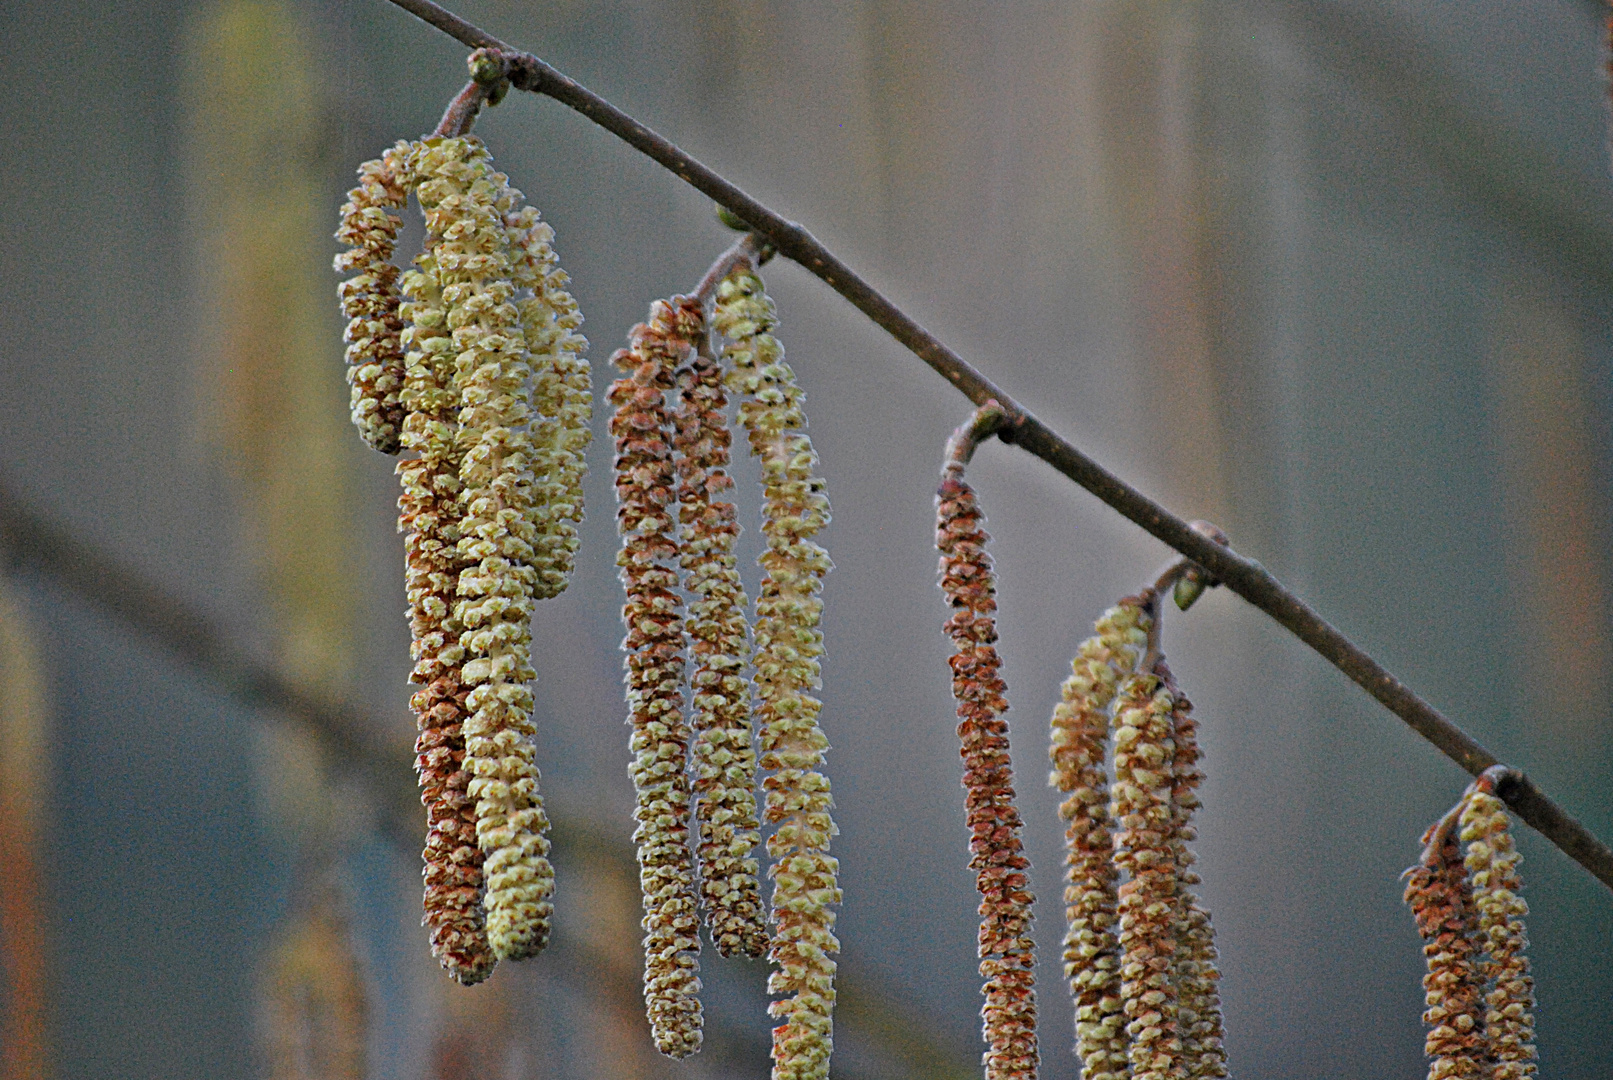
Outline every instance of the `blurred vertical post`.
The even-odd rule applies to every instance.
[[[289,676],[313,689],[336,689],[351,672],[354,604],[347,464],[351,459],[343,417],[347,394],[342,382],[329,237],[336,222],[336,199],[327,196],[323,178],[332,173],[319,151],[328,117],[320,106],[311,49],[291,7],[279,0],[213,0],[195,14],[187,42],[188,188],[199,243],[196,280],[201,319],[199,379],[203,382],[203,429],[242,487],[246,544],[254,557],[270,607],[280,661]]]
[[[47,1073],[43,883],[39,859],[44,789],[48,771],[45,742],[46,719],[40,669],[22,609],[0,583],[0,971],[4,1008],[0,1037],[0,1080],[43,1080]]]
[[[278,664],[288,678],[309,690],[340,693],[352,674],[357,627],[347,465],[351,460],[330,250],[338,200],[325,183],[336,171],[321,150],[329,118],[321,102],[312,48],[294,6],[281,0],[210,0],[196,7],[186,40],[187,188],[195,237],[201,427],[238,486],[244,545],[256,566]],[[260,793],[259,817],[291,851],[293,871],[289,912],[263,958],[259,986],[268,1074],[276,1080],[360,1080],[368,1074],[369,998],[339,871],[358,819],[350,792],[331,786],[328,763],[308,732],[277,725],[256,739],[254,769]]]

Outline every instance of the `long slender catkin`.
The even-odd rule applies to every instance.
[[[1170,844],[1175,824],[1171,793],[1174,748],[1173,698],[1156,674],[1137,672],[1122,687],[1114,717],[1114,782],[1111,812],[1120,827],[1116,842],[1116,864],[1132,876],[1119,890],[1121,987],[1132,1080],[1176,1080],[1184,1052],[1178,1029],[1178,992],[1175,980],[1178,913],[1178,867]]]
[[[718,286],[712,325],[730,341],[725,353],[732,364],[728,387],[744,399],[738,411],[754,456],[762,462],[764,575],[756,606],[754,669],[762,768],[774,771],[766,780],[766,820],[778,826],[768,845],[774,883],[771,993],[787,996],[770,1004],[770,1012],[782,1021],[773,1031],[773,1080],[817,1080],[827,1077],[832,1046],[835,956],[839,949],[831,906],[840,902],[837,860],[827,853],[835,830],[829,781],[822,769],[828,742],[817,721],[822,704],[813,693],[821,684],[821,581],[832,565],[825,550],[811,539],[829,520],[829,509],[803,413],[804,397],[774,335],[776,311],[753,267],[743,262]]]
[[[950,467],[938,493],[937,547],[941,553],[941,586],[954,612],[945,627],[954,644],[952,690],[957,703],[972,867],[981,897],[978,951],[984,996],[985,1075],[990,1080],[1033,1080],[1038,1069],[1033,944],[1030,932],[1033,899],[1028,884],[1029,863],[1021,842],[1022,821],[1015,803],[1007,726],[1002,717],[1008,706],[997,648],[995,582],[981,513],[974,492]]]
[[[1428,829],[1423,838],[1425,846],[1418,863],[1406,872],[1405,900],[1411,908],[1422,940],[1427,972],[1423,980],[1427,1009],[1422,1016],[1429,1029],[1424,1050],[1430,1061],[1427,1080],[1490,1080],[1489,1045],[1484,1024],[1483,981],[1478,969],[1475,913],[1471,889],[1457,844],[1456,819],[1460,806]]]
[[[1083,1080],[1119,1080],[1128,1073],[1127,1040],[1120,988],[1120,949],[1117,936],[1119,871],[1114,862],[1110,783],[1105,759],[1109,740],[1109,708],[1120,685],[1133,671],[1145,647],[1150,619],[1138,597],[1128,597],[1106,612],[1096,623],[1094,636],[1081,643],[1052,719],[1051,784],[1068,795],[1059,810],[1067,825],[1064,968],[1076,1006],[1077,1051],[1081,1059]]]
[[[334,260],[337,272],[357,271],[339,289],[342,311],[350,320],[345,334],[352,419],[364,440],[376,450],[389,454],[399,453],[405,408],[401,400],[405,368],[398,269],[391,262],[402,220],[387,211],[403,207],[407,196],[406,160],[410,144],[400,143],[386,151],[381,158],[365,162],[359,168],[359,185],[348,193],[336,238],[350,246]]]
[[[686,623],[694,669],[691,675],[693,785],[702,909],[713,941],[721,955],[763,956],[769,945],[754,849],[760,844],[755,788],[757,761],[753,742],[750,689],[744,670],[749,654],[747,600],[736,566],[734,547],[739,531],[734,504],[714,498],[734,485],[727,471],[731,445],[721,367],[709,350],[709,333],[703,326],[695,353],[677,374],[680,402],[675,415],[675,460],[679,481],[680,558],[684,587],[691,596]]]
[[[1484,1024],[1494,1065],[1494,1080],[1525,1080],[1536,1073],[1533,1014],[1534,1004],[1533,983],[1525,951],[1527,940],[1523,919],[1529,906],[1519,894],[1522,885],[1516,870],[1520,858],[1509,831],[1505,803],[1488,792],[1477,789],[1468,796],[1460,816],[1461,839],[1467,843],[1465,864],[1470,876],[1473,904],[1477,911],[1478,940],[1487,953],[1479,972],[1486,985]]]
[[[1198,766],[1197,721],[1193,718],[1191,701],[1174,681],[1166,663],[1161,658],[1154,666],[1172,700],[1172,788],[1173,827],[1170,842],[1177,873],[1175,981],[1178,992],[1177,1029],[1183,1045],[1183,1065],[1189,1080],[1218,1080],[1228,1074],[1218,987],[1220,977],[1211,918],[1189,887],[1202,881],[1191,868],[1197,860],[1189,845],[1197,836],[1190,820],[1199,803],[1197,790],[1204,776]]]
[[[679,367],[691,354],[704,322],[700,307],[687,297],[652,304],[649,319],[632,330],[629,347],[616,353],[612,362],[626,374],[611,385],[608,398],[615,409],[610,429],[614,438],[618,526],[623,542],[617,559],[627,598],[623,611],[632,760],[630,770],[636,792],[635,831],[644,909],[645,951],[644,997],[656,1047],[664,1054],[681,1058],[701,1048],[703,1019],[699,997],[699,921],[690,838],[689,728],[683,716],[684,629],[679,609],[671,414],[665,401]]]

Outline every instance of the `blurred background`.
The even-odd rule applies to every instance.
[[[535,636],[540,758],[558,846],[557,944],[468,991],[439,973],[419,925],[419,850],[394,464],[362,446],[348,425],[330,234],[358,162],[430,127],[465,77],[463,48],[382,0],[5,0],[0,221],[0,940],[5,1078],[758,1078],[766,1067],[765,965],[706,957],[708,1049],[683,1064],[655,1056],[642,1017],[608,444],[597,416],[583,548],[571,591],[543,606]],[[1613,836],[1613,219],[1599,4],[1585,0],[1025,0],[1019,1],[459,0],[460,13],[595,88],[820,237],[1050,424],[1184,517],[1210,517],[1344,630],[1602,835]],[[824,690],[845,897],[836,1076],[978,1076],[974,908],[931,532],[938,455],[966,402],[825,287],[782,261],[766,268],[834,502]],[[1208,774],[1198,848],[1219,935],[1231,1065],[1240,1078],[1422,1076],[1418,941],[1396,877],[1467,778],[1292,638],[1234,597],[1214,592],[1165,631],[1174,669],[1199,706]],[[970,473],[994,530],[1016,761],[1040,907],[1043,1076],[1078,1076],[1059,965],[1061,832],[1046,774],[1046,721],[1075,647],[1102,609],[1157,568],[1165,549],[1036,460],[991,443]],[[553,224],[592,338],[595,381],[652,298],[689,288],[729,239],[705,199],[557,103],[515,94],[477,126],[501,164]],[[1570,1080],[1613,1073],[1613,896],[1524,829],[1542,1076]],[[754,469],[739,463],[742,517],[755,522]],[[754,595],[754,528],[742,560]]]

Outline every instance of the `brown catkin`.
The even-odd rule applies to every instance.
[[[1476,789],[1467,798],[1460,817],[1461,839],[1467,843],[1465,865],[1470,875],[1474,906],[1477,910],[1478,941],[1488,954],[1479,972],[1487,988],[1484,1022],[1494,1064],[1493,1080],[1523,1080],[1536,1074],[1533,1013],[1534,1005],[1533,982],[1524,950],[1528,944],[1523,919],[1529,910],[1519,893],[1522,885],[1516,870],[1520,858],[1510,834],[1504,802],[1487,792]]]
[[[491,951],[501,959],[522,959],[542,950],[549,936],[553,872],[533,744],[530,632],[534,586],[531,449],[525,387],[530,372],[511,279],[511,253],[502,215],[510,209],[511,197],[479,139],[427,138],[412,161],[436,267],[459,404],[457,439],[461,488],[458,556],[462,561],[453,614],[458,621],[463,658],[465,770],[471,777],[467,793],[476,800],[477,839],[484,856],[486,928]]]
[[[454,351],[446,320],[435,259],[428,249],[403,278],[406,366],[401,400],[407,412],[401,442],[417,456],[400,461],[399,529],[405,534],[406,583],[411,629],[412,680],[421,687],[410,700],[418,722],[417,767],[428,822],[424,853],[424,923],[430,931],[433,953],[453,978],[469,986],[486,978],[496,962],[487,939],[481,900],[484,858],[476,837],[475,801],[469,794],[470,775],[464,769],[465,690],[462,685],[463,650],[459,643],[461,627],[453,612],[462,560],[457,551],[459,532],[460,453],[455,440],[459,399],[453,384]]]
[[[1119,942],[1122,949],[1121,987],[1133,1080],[1175,1080],[1186,1075],[1182,1062],[1183,1048],[1178,1029],[1178,995],[1175,979],[1177,925],[1179,921],[1178,870],[1171,843],[1175,822],[1172,794],[1174,699],[1155,674],[1140,672],[1129,679],[1120,692],[1114,718],[1114,781],[1111,813],[1121,829],[1116,839],[1116,864],[1132,876],[1119,890]]]
[[[1429,1029],[1424,1050],[1430,1061],[1427,1080],[1489,1080],[1488,1045],[1484,1023],[1483,983],[1477,967],[1474,902],[1457,843],[1454,811],[1424,833],[1425,848],[1418,863],[1406,872],[1405,900],[1411,908],[1422,941],[1428,971],[1423,980],[1427,1009],[1422,1016]]]
[[[348,193],[336,238],[350,247],[334,259],[338,273],[357,271],[338,287],[342,310],[349,321],[345,336],[352,419],[366,443],[385,454],[399,453],[405,408],[401,400],[405,367],[400,310],[399,270],[391,264],[401,220],[387,211],[403,207],[409,185],[405,165],[410,144],[400,142],[377,159],[365,162],[359,169],[359,185]]]
[[[1173,701],[1172,716],[1174,750],[1172,758],[1172,785],[1173,827],[1170,845],[1174,856],[1178,881],[1175,978],[1178,994],[1177,1029],[1183,1045],[1183,1063],[1189,1080],[1217,1080],[1228,1075],[1218,985],[1220,978],[1211,917],[1188,887],[1200,883],[1200,878],[1191,868],[1197,860],[1189,845],[1197,836],[1190,820],[1200,803],[1197,790],[1204,776],[1198,767],[1197,722],[1192,716],[1192,703],[1173,680],[1163,658],[1154,665]]]
[[[1137,597],[1127,597],[1097,620],[1095,635],[1082,643],[1072,664],[1072,674],[1061,687],[1062,700],[1052,716],[1051,784],[1068,795],[1059,812],[1068,823],[1065,895],[1067,930],[1063,951],[1064,969],[1076,1006],[1077,1052],[1082,1060],[1082,1080],[1119,1080],[1128,1073],[1127,1040],[1120,988],[1120,951],[1117,937],[1118,869],[1115,865],[1109,808],[1110,785],[1106,764],[1110,706],[1121,683],[1132,673],[1146,646],[1150,618]]]
[[[700,1049],[703,1021],[699,996],[699,921],[690,838],[689,728],[683,716],[684,631],[679,610],[672,425],[666,398],[704,323],[700,306],[687,296],[653,303],[648,321],[633,328],[629,345],[611,358],[627,375],[612,384],[607,398],[615,409],[609,429],[614,438],[618,527],[623,539],[618,563],[627,598],[623,611],[632,761],[630,771],[636,791],[635,819],[645,928],[644,997],[654,1040],[661,1053],[680,1058]]]
[[[978,950],[981,974],[986,978],[983,1035],[989,1047],[984,1059],[987,1080],[1028,1080],[1037,1074],[1033,945],[1030,933],[1032,896],[1027,885],[1029,864],[1021,843],[1022,820],[1015,804],[1007,726],[1002,717],[1008,706],[997,649],[995,584],[982,513],[971,487],[949,468],[938,494],[937,548],[941,553],[941,586],[954,612],[944,627],[954,644],[952,689],[958,712],[971,860],[981,898]]]
[[[698,349],[677,375],[681,398],[675,417],[675,464],[679,479],[680,556],[684,588],[691,596],[687,624],[693,670],[690,681],[694,736],[692,749],[702,907],[711,937],[721,955],[761,957],[769,945],[754,853],[760,841],[755,791],[756,759],[752,736],[750,687],[743,671],[749,655],[747,600],[736,566],[734,547],[739,531],[735,505],[713,498],[734,486],[728,471],[731,439],[725,416],[727,402],[720,366],[709,350],[709,332],[702,325]]]
[[[804,397],[774,335],[777,313],[753,267],[743,263],[718,285],[712,325],[731,342],[725,352],[732,364],[727,386],[743,398],[738,415],[762,469],[764,552],[759,559],[765,573],[756,605],[754,669],[762,768],[773,771],[766,781],[766,820],[778,826],[768,843],[773,883],[770,993],[789,996],[771,1003],[770,1013],[784,1022],[773,1029],[773,1080],[821,1080],[828,1076],[832,1042],[836,940],[832,905],[840,903],[837,860],[828,854],[834,828],[830,784],[822,769],[828,742],[818,723],[821,654],[821,581],[832,565],[825,550],[811,538],[830,521],[823,481],[813,474],[818,460],[805,430]]]

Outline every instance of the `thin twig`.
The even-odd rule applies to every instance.
[[[462,137],[471,131],[482,104],[487,100],[489,88],[482,83],[472,80],[451,100],[433,134],[446,137]]]
[[[536,57],[513,48],[429,0],[391,1],[470,47],[495,48],[508,54],[512,86],[556,99],[611,132],[732,212],[787,256],[824,281],[979,406],[994,399],[1014,418],[998,434],[1048,463],[1165,544],[1192,560],[1312,648],[1472,776],[1497,763],[1495,756],[1324,619],[1257,562],[1215,542],[1125,482],[1042,423],[906,313],[868,284],[800,225],[789,222],[643,124]],[[1513,779],[1498,786],[1497,794],[1525,821],[1613,890],[1613,851],[1547,796],[1528,778],[1514,769]]]
[[[754,263],[765,241],[753,231],[742,237],[714,261],[697,286],[692,296],[703,306],[712,298],[718,285],[741,263]]]

